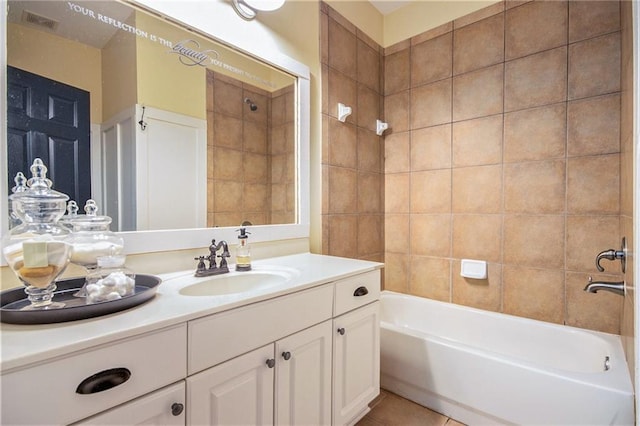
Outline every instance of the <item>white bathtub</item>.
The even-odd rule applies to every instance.
[[[627,365],[619,336],[558,325],[385,291],[381,295],[381,387],[469,425],[500,424],[544,425],[634,425],[634,396]]]

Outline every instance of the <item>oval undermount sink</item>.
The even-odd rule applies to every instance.
[[[188,296],[216,296],[234,294],[262,290],[284,284],[291,280],[296,274],[294,270],[280,269],[266,269],[262,270],[254,270],[243,272],[238,272],[234,271],[224,274],[207,277],[197,278],[198,281],[179,290],[180,294]]]

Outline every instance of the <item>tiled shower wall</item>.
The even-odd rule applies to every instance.
[[[384,245],[384,205],[383,190],[384,180],[382,160],[382,138],[376,135],[376,120],[382,118],[382,48],[327,5],[321,2],[321,51],[323,99],[322,112],[323,121],[322,170],[322,188],[323,192],[322,213],[322,252],[326,254],[379,261],[383,261]],[[338,103],[350,106],[353,112],[344,122],[339,121],[337,115]]]
[[[598,273],[593,262],[598,251],[620,247],[621,81],[621,36],[620,3],[613,1],[534,1],[530,2],[502,2],[385,49],[384,88],[384,117],[391,127],[385,139],[385,285],[387,289],[530,318],[620,334],[622,297],[609,293],[590,294],[582,291],[590,275],[596,280],[620,281],[620,264],[605,261],[606,273]],[[460,260],[467,258],[488,261],[488,278],[482,281],[460,277]],[[631,215],[623,204],[622,228]]]
[[[293,86],[272,93],[215,72],[207,70],[207,153],[208,157],[207,216],[208,226],[238,226],[248,219],[253,225],[288,223],[295,222],[295,205],[294,100]],[[259,107],[253,112],[245,101],[247,97]]]

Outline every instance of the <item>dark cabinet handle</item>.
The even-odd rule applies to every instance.
[[[178,416],[182,413],[184,409],[184,405],[181,403],[173,403],[171,407],[171,412],[173,416]]]
[[[337,331],[340,335],[344,335],[345,333],[345,329],[343,328],[338,328]]]
[[[288,352],[283,352],[282,355],[283,358],[288,361],[291,357],[291,353],[287,351]]]
[[[269,368],[274,368],[275,364],[275,359],[268,359],[266,362],[266,364],[268,367]]]
[[[353,295],[356,297],[364,296],[368,294],[368,290],[366,287],[362,286],[360,287],[359,287],[354,291]]]
[[[114,368],[99,372],[83,380],[78,386],[75,393],[82,394],[92,394],[101,392],[118,386],[127,381],[131,377],[131,372],[126,368]]]

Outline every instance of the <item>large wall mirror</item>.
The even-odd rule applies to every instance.
[[[112,230],[123,232],[132,243],[129,252],[164,250],[206,245],[206,239],[197,243],[197,229],[208,228],[236,229],[243,222],[264,228],[262,240],[276,239],[279,231],[283,238],[308,237],[308,145],[309,99],[308,68],[276,52],[260,52],[260,59],[235,46],[232,40],[222,40],[170,16],[172,8],[180,8],[180,2],[166,2],[164,11],[151,10],[141,2],[99,1],[9,1],[6,21],[7,131],[5,193],[9,193],[18,170],[26,174],[34,157],[41,157],[49,167],[55,189],[68,194],[82,206],[88,197],[97,200],[102,213],[113,217]]]

